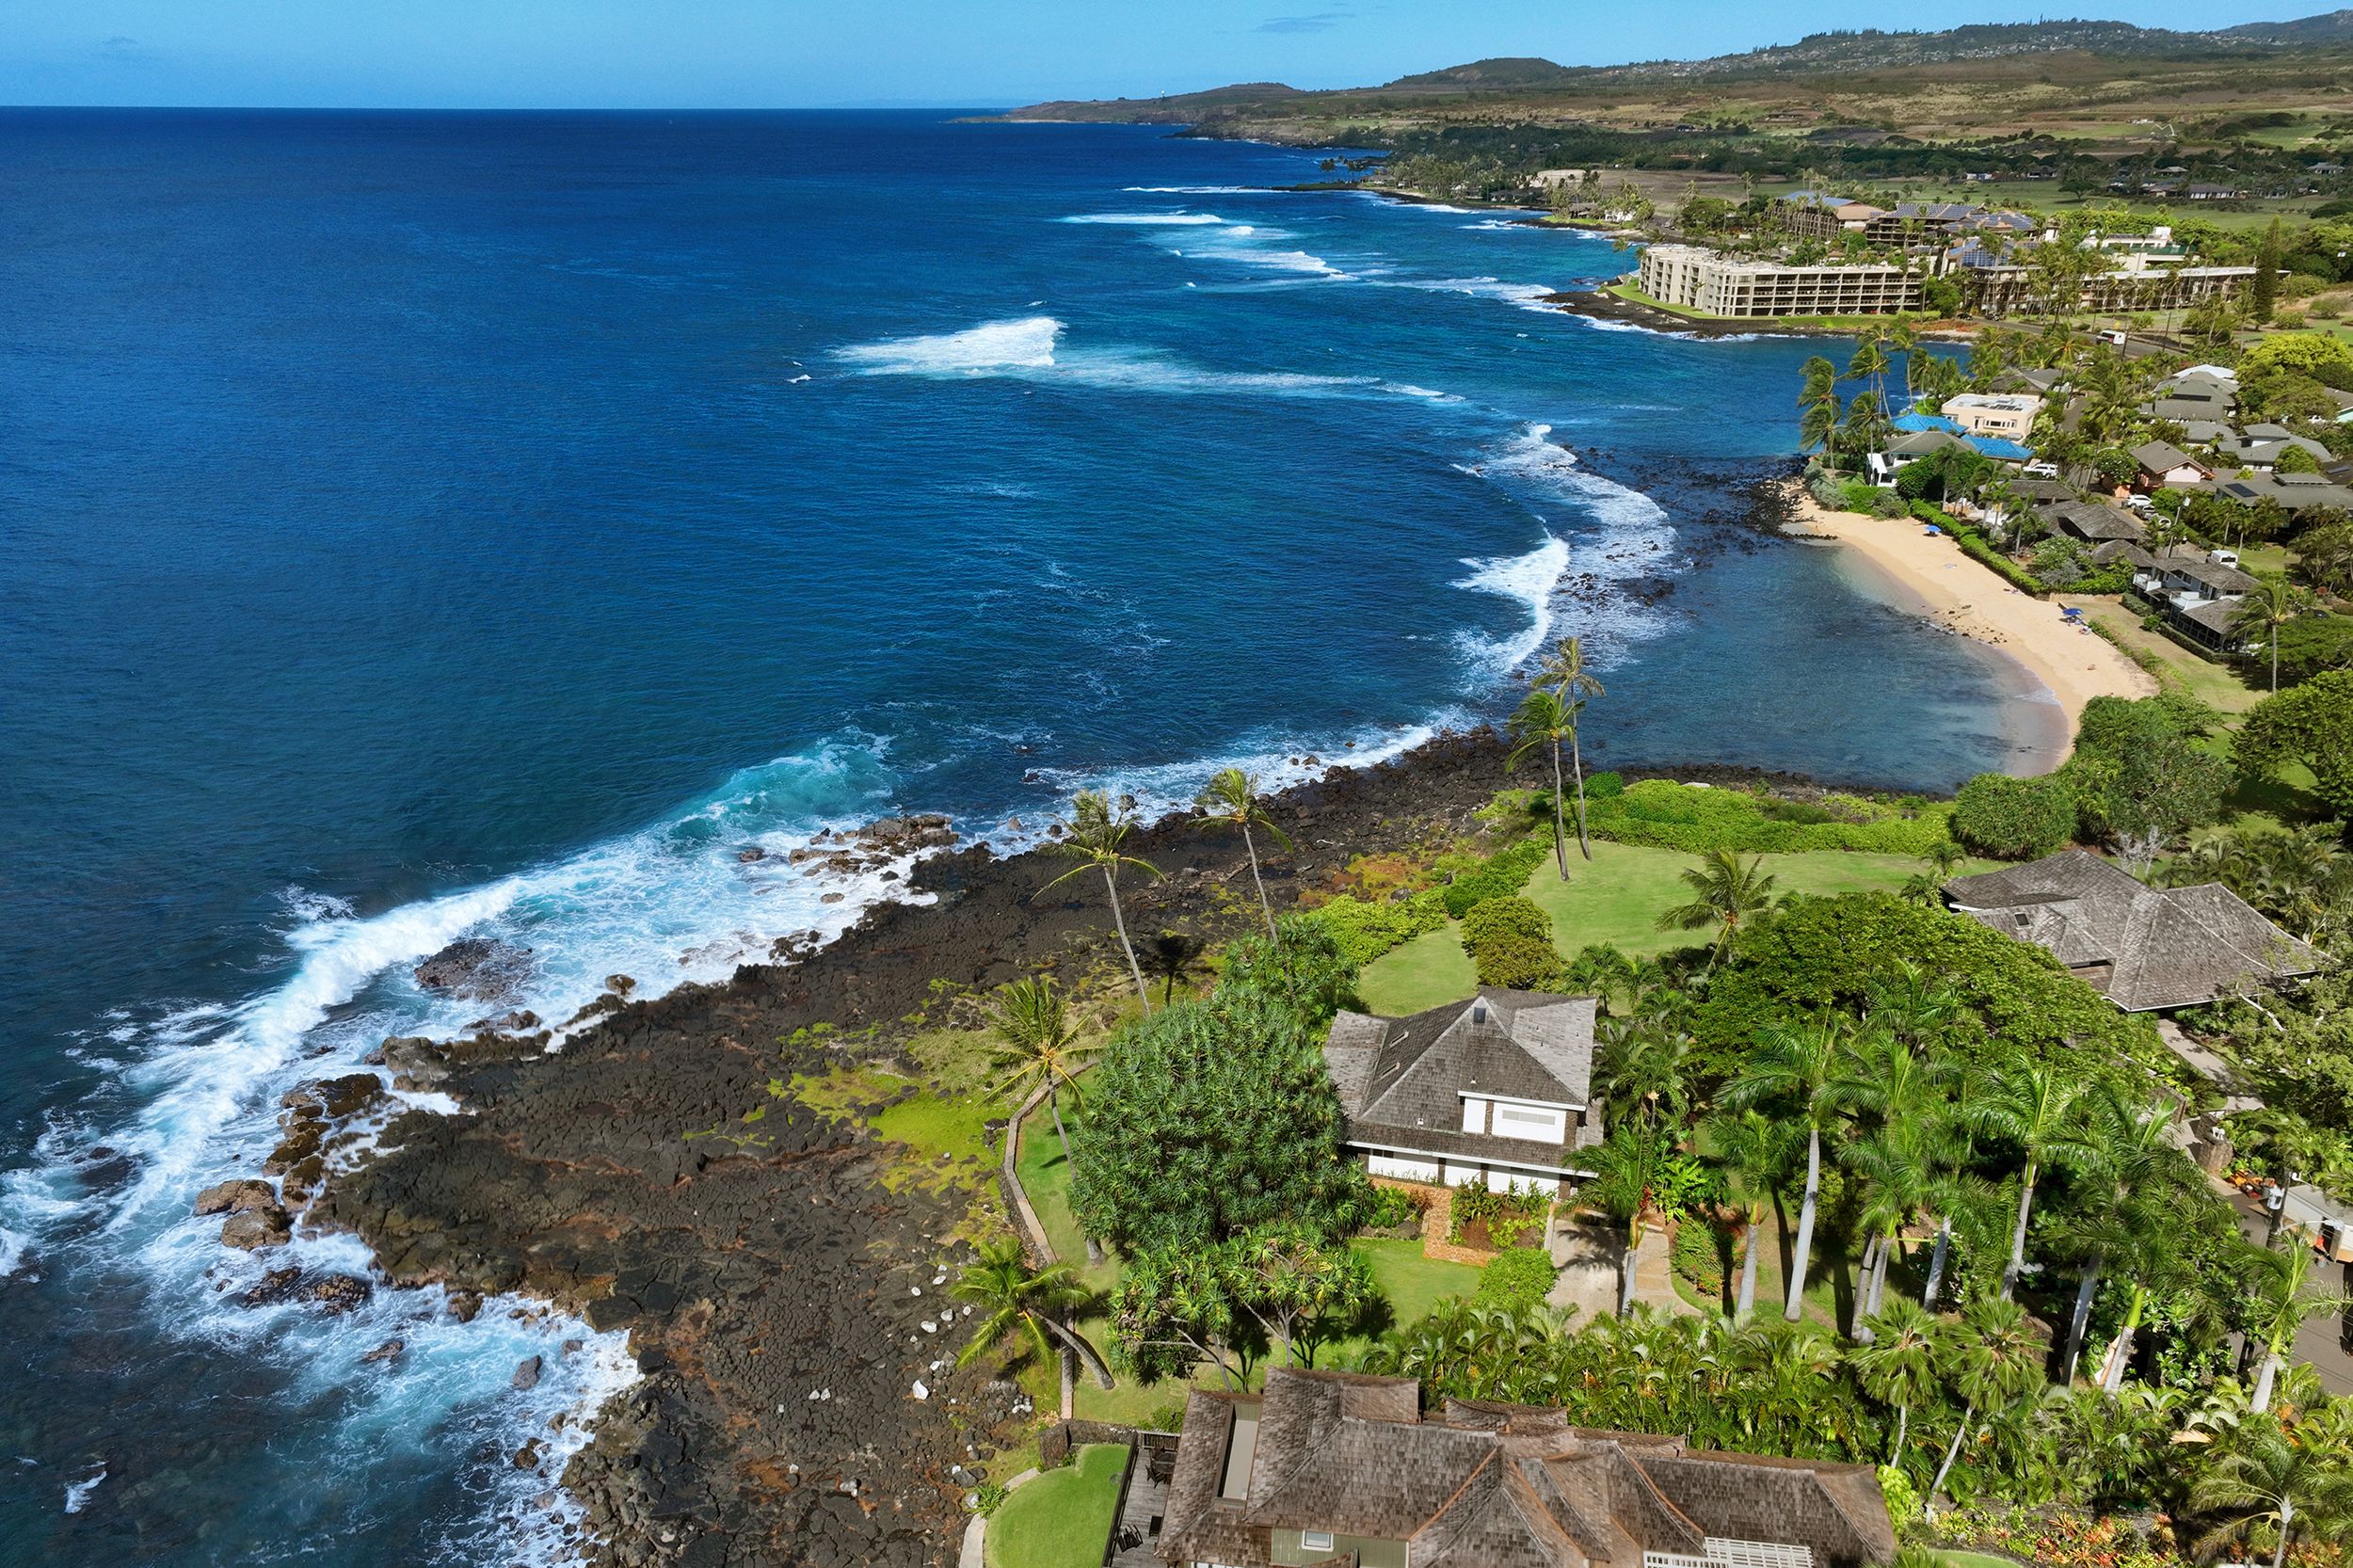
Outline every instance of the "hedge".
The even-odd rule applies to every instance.
[[[1480,904],[1490,899],[1518,894],[1550,848],[1548,840],[1529,837],[1506,847],[1481,865],[1461,872],[1442,891],[1447,915],[1460,919]]]
[[[1523,936],[1549,942],[1552,933],[1550,916],[1530,899],[1517,894],[1485,901],[1473,908],[1464,919],[1460,938],[1466,950],[1475,951],[1480,945],[1500,936]]]
[[[1825,796],[1838,815],[1866,820],[1791,821],[1770,817],[1761,797],[1741,790],[1700,788],[1655,778],[1635,783],[1614,799],[1589,803],[1589,827],[1593,836],[1622,843],[1702,854],[1720,848],[1748,853],[1788,853],[1833,850],[1919,856],[1949,837],[1949,807],[1929,803],[1910,814],[1852,796]],[[1833,816],[1832,809],[1803,814]]]
[[[1448,920],[1447,904],[1441,889],[1430,889],[1395,902],[1368,902],[1341,894],[1310,911],[1311,917],[1323,926],[1348,959],[1361,967],[1414,937],[1444,927]]]
[[[1503,1251],[1484,1268],[1474,1300],[1476,1305],[1515,1308],[1531,1307],[1545,1299],[1555,1283],[1559,1271],[1545,1247],[1516,1247]]]
[[[1560,984],[1563,959],[1548,939],[1507,932],[1496,935],[1470,951],[1480,984],[1521,990],[1547,990]]]

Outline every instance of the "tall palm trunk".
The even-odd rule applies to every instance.
[[[2266,1348],[2261,1363],[2254,1390],[2249,1402],[2249,1409],[2257,1414],[2268,1411],[2278,1373],[2284,1359],[2279,1347],[2271,1346]]]
[[[2132,1304],[2123,1324],[2111,1343],[2103,1370],[2102,1386],[2105,1393],[2113,1396],[2120,1391],[2126,1367],[2131,1359],[2134,1340],[2146,1299],[2146,1289],[2137,1285],[2133,1288]]]
[[[1248,822],[1244,821],[1241,825],[1255,887],[1261,905],[1271,943],[1278,941],[1274,920],[1260,872],[1259,862],[1255,848],[1255,842]]]
[[[1556,829],[1556,852],[1561,878],[1565,882],[1569,873],[1565,856],[1565,826],[1563,799],[1566,788],[1561,767],[1560,743],[1556,740],[1551,746],[1553,766],[1556,779],[1555,801]]]
[[[1103,869],[1112,911],[1114,917],[1115,928],[1138,992],[1144,1014],[1148,1016],[1150,1011],[1148,990],[1127,929],[1115,877],[1110,866]]]
[[[1964,1405],[1964,1414],[1929,1490],[1928,1496],[1932,1499],[1941,1490],[1955,1463],[1964,1436],[1974,1417],[1974,1403]]]
[[[2023,1272],[2025,1248],[2029,1217],[2038,1173],[2037,1162],[2030,1159],[2025,1167],[2020,1202],[2014,1225],[2010,1254],[2002,1276],[1999,1297],[2006,1301],[2013,1299],[2016,1285]]]
[[[1818,1127],[1809,1128],[1807,1174],[1785,1312],[1785,1320],[1796,1322],[1802,1317],[1803,1295],[1820,1185],[1821,1140]]]
[[[1757,1282],[1761,1222],[1761,1215],[1752,1215],[1745,1230],[1743,1256],[1735,1312],[1735,1321],[1746,1322],[1753,1314]]]
[[[1864,1254],[1859,1263],[1854,1291],[1852,1317],[1850,1327],[1851,1336],[1860,1345],[1875,1343],[1876,1332],[1868,1320],[1873,1309],[1871,1303],[1871,1283],[1885,1243],[1882,1237],[1875,1234],[1867,1239]]]
[[[1057,1132],[1064,1157],[1066,1171],[1074,1165],[1071,1147],[1066,1129],[1059,1113],[1058,1096],[1058,1086],[1048,1085],[1049,1112]]]
[[[1923,1307],[1935,1310],[1947,1260],[1951,1232],[1950,1216],[1940,1216],[1940,1222],[1934,1243],[1922,1299]]]
[[[2271,1562],[2271,1568],[2281,1568],[2297,1527],[2294,1506],[2291,1498],[2283,1494],[2280,1499],[2281,1527],[2279,1538]]]
[[[1581,770],[1581,751],[1577,731],[1573,727],[1570,731],[1570,744],[1572,774],[1576,785],[1580,849],[1584,858],[1590,861],[1592,857],[1589,836],[1585,792]],[[2275,669],[2274,690],[2277,685]]]
[[[1066,1354],[1073,1354],[1087,1367],[1101,1389],[1110,1390],[1115,1385],[1107,1365],[1090,1344],[1054,1318],[1040,1313],[1037,1320],[1054,1337],[1061,1341]]]
[[[2101,1276],[2104,1259],[2096,1250],[2086,1261],[2082,1269],[2078,1294],[2071,1320],[2062,1385],[2073,1384],[2084,1344],[2094,1296]]]
[[[1637,1281],[1637,1256],[1641,1238],[1641,1224],[1639,1215],[1629,1224],[1627,1242],[1622,1269],[1621,1293],[1618,1313],[1622,1319],[1629,1316],[1634,1300]]]
[[[1898,1426],[1887,1463],[1892,1465],[1899,1462],[1908,1433],[1908,1422],[1909,1409],[1908,1404],[1898,1404]]]

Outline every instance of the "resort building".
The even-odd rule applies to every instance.
[[[1587,999],[1489,988],[1473,998],[1397,1020],[1342,1011],[1331,1025],[1324,1058],[1347,1120],[1346,1144],[1374,1176],[1404,1180],[1555,1192],[1562,1180],[1591,1174],[1575,1168],[1575,1154],[1602,1141],[1602,1109],[1591,1094],[1595,1002]]]
[[[1874,244],[1914,245],[1961,233],[1974,234],[1996,242],[2032,235],[2038,232],[2036,221],[2023,213],[1991,210],[1976,203],[1905,201],[1871,219],[1864,232]]]
[[[1974,436],[1994,436],[2024,442],[2044,401],[2041,396],[2022,393],[1988,393],[1965,392],[1945,399],[1939,409],[1942,415],[1955,424],[1963,434]]]
[[[1889,264],[1797,266],[1773,262],[1738,260],[1698,246],[1653,246],[1642,251],[1638,273],[1638,287],[1654,300],[1675,309],[1725,317],[1894,313],[1922,308],[1921,276],[1914,271]]]
[[[1833,243],[1847,232],[1864,232],[1871,221],[1885,215],[1883,210],[1870,204],[1820,192],[1798,191],[1780,199],[1776,211],[1783,227],[1796,237]]]
[[[1943,889],[1952,907],[2001,934],[2044,948],[2071,971],[2126,1012],[2168,1010],[2210,1002],[2242,981],[2272,982],[2316,972],[2323,960],[2310,946],[2291,937],[2220,883],[2165,889],[2150,888],[2112,862],[2077,849],[2022,865],[1953,880]]]
[[[1873,1467],[1691,1449],[1677,1436],[1576,1428],[1560,1409],[1451,1399],[1426,1419],[1416,1380],[1271,1366],[1262,1396],[1192,1390],[1168,1488],[1158,1555],[1163,1562],[1205,1568],[1332,1564],[1337,1568],[1858,1568],[1892,1561],[1897,1546]]]
[[[2237,296],[2254,275],[2254,268],[2246,266],[2153,267],[2133,255],[2122,267],[2092,275],[2084,280],[2073,308],[2101,313],[2185,309],[2215,298]],[[1984,314],[1997,316],[2022,310],[2039,310],[2045,306],[2028,267],[1981,248],[1971,248],[1950,257],[1951,265],[1975,280],[1977,308]]]

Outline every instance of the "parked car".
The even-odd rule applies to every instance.
[[[2240,566],[2240,556],[2236,552],[2225,549],[2217,549],[2209,550],[2207,557],[2211,564],[2235,568]]]
[[[2043,461],[2036,461],[2025,464],[2022,472],[2024,477],[2030,479],[2057,480],[2059,476],[2058,467],[2054,463]]]
[[[2104,329],[2093,334],[2097,340],[2119,347],[2124,346],[2128,339],[2128,335],[2125,331],[2118,329]]]

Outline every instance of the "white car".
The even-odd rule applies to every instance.
[[[2022,471],[2024,477],[2033,479],[2057,480],[2059,475],[2057,466],[2054,463],[2043,461],[2037,461],[2025,464]]]

